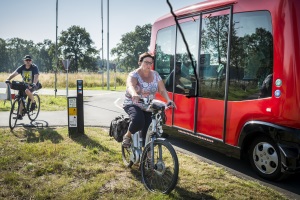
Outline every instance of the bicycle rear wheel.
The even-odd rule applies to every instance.
[[[35,109],[31,110],[30,111],[31,107],[32,101],[31,102],[29,98],[28,105],[28,116],[31,121],[33,121],[38,117],[40,110],[40,98],[37,94],[33,94],[33,96],[35,100],[36,104]]]
[[[12,104],[11,110],[10,111],[9,122],[9,126],[12,131],[16,125],[18,119],[19,111],[19,106],[18,99],[16,99]]]
[[[164,140],[158,139],[154,141],[154,149],[153,147],[154,152],[153,165],[151,159],[151,146],[150,148],[151,143],[147,144],[143,152],[141,162],[141,170],[142,180],[145,187],[150,191],[158,191],[167,194],[171,192],[175,187],[177,183],[178,179],[179,168],[178,159],[177,155],[174,149],[170,143]]]

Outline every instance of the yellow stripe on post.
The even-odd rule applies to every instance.
[[[75,115],[76,117],[77,113],[77,108],[69,108],[69,116],[74,116]]]

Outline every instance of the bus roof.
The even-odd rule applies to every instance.
[[[174,12],[177,17],[183,16],[187,14],[198,13],[196,12],[207,10],[218,7],[220,7],[233,4],[237,2],[237,0],[206,0],[193,5],[187,6],[183,8],[179,9],[175,11]],[[157,19],[156,21],[158,21],[169,18],[173,18],[172,14],[170,13],[167,14]]]

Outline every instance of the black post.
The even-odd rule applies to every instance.
[[[80,134],[84,134],[84,117],[83,100],[83,80],[77,80],[77,103],[78,119],[78,133]]]

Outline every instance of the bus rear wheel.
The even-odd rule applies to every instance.
[[[273,140],[268,137],[264,136],[255,139],[252,143],[249,150],[249,159],[252,167],[258,175],[265,179],[270,180],[277,180],[283,177],[283,173],[281,171],[282,166],[281,165],[281,161],[280,152],[278,147]]]

